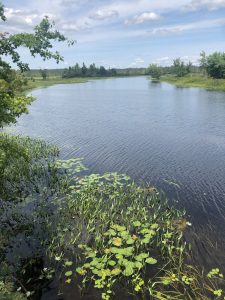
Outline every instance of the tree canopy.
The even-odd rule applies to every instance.
[[[209,76],[214,78],[219,79],[225,78],[225,53],[223,52],[216,52],[210,55],[206,56],[205,52],[201,52],[200,57],[201,55],[200,64],[203,70],[207,71],[206,72]]]
[[[147,74],[152,76],[153,79],[157,79],[158,80],[162,74],[162,67],[161,67],[156,64],[150,64],[146,72]]]
[[[77,62],[74,66],[64,69],[62,76],[64,78],[83,77],[99,77],[116,76],[117,74],[117,73],[116,69],[105,69],[105,67],[103,66],[97,67],[94,63],[87,67],[84,62],[82,65],[82,67],[81,68]]]
[[[40,25],[35,26],[32,33],[24,33],[12,34],[4,32],[0,32],[0,128],[6,124],[15,123],[17,117],[23,113],[27,112],[27,105],[31,103],[32,98],[21,94],[21,87],[27,82],[22,75],[23,72],[29,70],[29,67],[27,63],[22,61],[21,57],[18,51],[19,47],[24,47],[29,50],[29,51],[34,58],[38,55],[44,60],[54,59],[58,63],[63,60],[63,58],[58,51],[52,51],[53,46],[52,42],[66,42],[71,46],[74,42],[68,40],[64,35],[54,28],[54,23],[50,22],[47,16],[38,24]],[[6,18],[4,14],[4,7],[2,3],[0,3],[0,22],[7,22]],[[10,63],[4,59],[7,57],[18,69],[18,71],[13,70]]]
[[[175,58],[177,59],[174,59],[172,68],[172,72],[178,77],[182,77],[190,73],[191,72],[191,68],[192,66],[191,62],[190,62],[186,64],[179,58]]]

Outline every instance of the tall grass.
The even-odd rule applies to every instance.
[[[211,90],[218,90],[225,91],[225,79],[215,79],[199,74],[189,74],[189,75],[182,77],[178,77],[171,75],[166,75],[161,77],[161,80],[167,82],[174,84],[178,87],[200,87],[205,88]]]

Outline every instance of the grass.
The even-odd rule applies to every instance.
[[[69,84],[80,83],[84,83],[91,79],[92,78],[67,78],[55,77],[51,77],[45,80],[44,80],[40,77],[35,77],[34,80],[29,80],[27,86],[25,86],[25,90],[33,90],[31,89],[46,87],[51,86],[57,84]]]
[[[33,77],[34,80],[33,80],[29,78],[28,81],[28,86],[27,84],[24,88],[24,92],[25,91],[31,90],[37,88],[41,88],[50,86],[58,84],[68,84],[85,83],[91,80],[95,80],[108,79],[116,78],[131,77],[130,75],[126,76],[124,75],[115,75],[117,76],[109,77],[77,77],[71,78],[53,77],[49,77],[45,80],[44,80],[40,77]],[[137,76],[143,76],[141,75],[133,75],[134,77]]]
[[[189,75],[182,77],[177,77],[173,75],[166,75],[161,77],[161,81],[163,81],[174,84],[178,87],[198,87],[205,88],[209,90],[212,90],[225,91],[225,79],[215,79],[199,74],[189,74]]]

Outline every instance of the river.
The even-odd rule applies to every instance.
[[[80,84],[63,84],[35,90],[31,93],[36,97],[29,110],[29,114],[20,117],[16,126],[11,129],[17,133],[41,138],[59,146],[62,158],[83,157],[84,163],[91,172],[106,172],[114,171],[126,173],[139,182],[147,182],[165,191],[168,196],[176,201],[178,206],[186,209],[193,228],[188,239],[192,242],[196,259],[200,264],[225,267],[225,134],[225,92],[209,91],[199,88],[177,88],[171,84],[151,82],[147,77],[131,77],[100,80],[95,80]]]

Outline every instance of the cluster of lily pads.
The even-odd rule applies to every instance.
[[[69,288],[70,282],[80,290],[81,296],[94,290],[98,298],[107,299],[118,299],[129,296],[140,299],[177,299],[181,300],[197,299],[201,300],[224,299],[224,280],[222,272],[216,267],[208,273],[190,264],[191,246],[185,241],[185,230],[191,230],[191,223],[187,221],[185,212],[178,209],[153,187],[135,184],[127,175],[115,173],[85,175],[87,172],[80,159],[58,160],[58,149],[43,142],[25,138],[2,135],[1,139],[0,168],[0,198],[7,199],[0,208],[1,224],[0,238],[2,242],[0,249],[0,298],[8,299],[31,299],[36,295],[37,281],[38,288],[55,278],[60,278],[59,289],[63,293],[65,287]],[[14,271],[6,260],[5,251],[15,236],[22,233],[28,235],[38,246],[35,257],[25,260],[25,266],[18,264],[18,269]],[[43,270],[27,275],[26,270],[32,269],[39,260],[46,261]],[[32,208],[32,214],[26,214],[26,205]],[[7,268],[7,277],[3,271],[5,264]],[[16,174],[12,172],[15,168],[18,172]]]
[[[133,224],[136,230],[131,233],[123,226],[116,224],[111,225],[110,229],[104,234],[106,247],[103,249],[102,253],[84,245],[78,245],[83,250],[86,261],[83,266],[76,269],[77,273],[83,276],[89,276],[94,282],[94,287],[105,290],[102,294],[102,299],[108,299],[112,293],[112,286],[118,281],[122,280],[122,276],[131,277],[131,284],[136,292],[140,291],[142,285],[144,285],[144,281],[141,276],[141,272],[146,266],[146,264],[152,265],[157,263],[157,259],[150,256],[149,246],[149,242],[156,234],[155,229],[159,228],[157,223],[147,227],[148,224],[141,224],[138,220]]]
[[[76,283],[83,292],[91,287],[96,289],[96,293],[100,293],[102,299],[118,298],[123,294],[145,299],[216,299],[223,296],[223,291],[219,297],[221,287],[224,283],[222,277],[213,280],[186,263],[191,253],[191,246],[185,242],[184,230],[191,230],[190,224],[186,219],[185,212],[177,209],[168,202],[155,188],[139,186],[131,181],[127,176],[114,173],[109,173],[102,175],[94,174],[78,177],[74,183],[69,187],[69,193],[60,204],[57,213],[58,226],[49,249],[51,254],[59,264],[63,263],[65,268],[63,274],[65,284]]]

